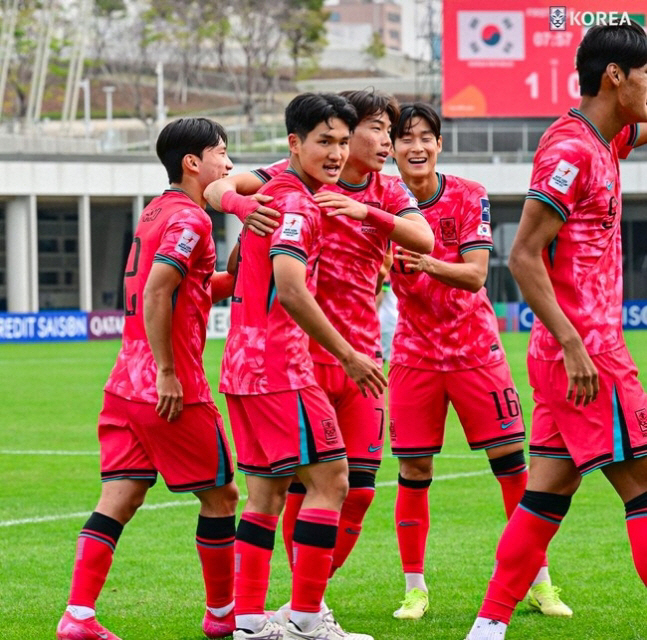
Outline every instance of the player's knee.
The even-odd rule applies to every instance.
[[[400,476],[407,480],[419,481],[432,479],[433,473],[433,457],[429,456],[428,457],[410,458],[400,458]]]

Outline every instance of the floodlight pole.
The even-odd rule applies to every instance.
[[[87,77],[86,79],[79,81],[79,87],[83,90],[84,104],[84,113],[85,135],[86,138],[90,137],[91,129],[91,122],[90,99],[90,81]]]

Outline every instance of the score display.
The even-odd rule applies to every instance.
[[[556,0],[445,0],[443,7],[443,116],[448,118],[475,117],[553,117],[561,115],[580,101],[579,86],[575,65],[575,56],[578,45],[587,29],[595,24],[621,24],[633,19],[644,26],[647,6],[643,0],[605,0],[577,0],[568,6],[555,6]]]

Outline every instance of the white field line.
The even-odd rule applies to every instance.
[[[11,520],[0,521],[0,528],[26,524],[33,524],[85,517],[90,516],[88,511],[70,513]],[[178,500],[154,504],[144,504],[139,510],[155,510],[183,506],[195,506],[198,504],[197,499]],[[434,477],[434,482],[445,480],[450,480],[483,475],[491,473],[490,469],[478,471],[441,475]],[[397,480],[392,481],[377,482],[376,487],[388,487],[397,485]],[[248,497],[241,494],[240,501],[244,500]]]

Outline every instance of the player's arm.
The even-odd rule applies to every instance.
[[[263,236],[273,232],[279,223],[272,219],[281,216],[276,210],[264,205],[272,200],[272,197],[256,193],[263,184],[262,180],[252,172],[247,172],[219,179],[209,184],[203,194],[210,206],[219,211],[236,215],[244,225],[258,235]]]
[[[397,216],[361,202],[342,194],[326,190],[320,190],[313,197],[321,207],[334,209],[326,215],[331,216],[345,215],[356,220],[364,220],[379,230],[383,231],[392,241],[409,249],[422,253],[428,253],[433,250],[434,242],[434,236],[432,231],[424,217],[418,213],[408,213],[401,216]]]
[[[380,366],[367,356],[356,351],[350,345],[333,326],[327,318],[308,289],[306,283],[306,264],[297,259],[287,255],[275,255],[273,259],[273,270],[278,300],[294,320],[309,336],[320,344],[339,360],[347,374],[355,381],[363,394],[372,393],[376,398],[385,389],[386,382]]]
[[[232,296],[234,291],[235,277],[227,271],[223,272],[214,272],[211,277],[211,293],[212,303],[216,303],[226,299]]]
[[[476,293],[484,286],[488,271],[489,249],[474,249],[463,254],[463,263],[453,263],[442,261],[431,256],[399,249],[395,259],[400,260],[406,266],[425,273],[447,285]]]
[[[382,291],[382,287],[385,280],[393,264],[394,259],[393,248],[391,244],[385,253],[383,261],[379,271],[376,286],[376,295],[379,295]]]
[[[183,407],[183,393],[182,386],[175,372],[174,358],[171,335],[172,325],[173,295],[182,282],[182,276],[178,269],[171,265],[160,263],[153,263],[143,294],[143,311],[146,334],[157,368],[156,386],[158,397],[156,411],[161,418],[166,417],[169,422],[177,418]]]
[[[509,261],[509,268],[520,288],[526,301],[535,314],[552,334],[562,347],[565,367],[569,382],[567,393],[568,401],[575,395],[575,405],[585,405],[596,399],[599,389],[599,383],[597,370],[585,348],[581,337],[559,305],[549,275],[541,254],[555,238],[564,222],[551,206],[539,200],[528,198],[525,202],[518,230],[512,246]]]

